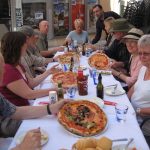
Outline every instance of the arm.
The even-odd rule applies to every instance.
[[[37,76],[36,78],[31,78],[26,72],[26,76],[28,79],[29,85],[33,88],[40,84],[40,83],[52,73],[54,72],[52,72],[56,66],[57,66],[59,65],[54,65],[53,67],[47,70],[42,74]]]
[[[127,94],[127,95],[130,101],[132,95],[134,91],[134,84],[129,90]]]
[[[96,34],[93,40],[92,39],[92,44],[93,44],[97,43],[100,39],[103,27],[103,24],[99,19],[96,23]]]
[[[20,80],[17,80],[8,84],[7,87],[8,89],[17,95],[23,98],[28,99],[33,99],[41,97],[46,96],[48,95],[50,90],[56,90],[56,88],[52,88],[40,90],[34,90],[29,87],[25,82],[23,79],[18,79]]]
[[[16,111],[11,117],[11,118],[16,119],[22,120],[23,119],[29,119],[42,117],[46,115],[48,115],[47,109],[47,105],[45,106],[28,106],[16,107]],[[59,110],[63,105],[69,101],[70,100],[61,100],[54,104],[52,104],[48,106],[52,114],[57,114]]]

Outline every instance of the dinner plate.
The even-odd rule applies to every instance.
[[[125,94],[125,90],[121,89],[116,89],[114,93],[114,86],[109,86],[111,87],[105,87],[105,89],[104,90],[107,95],[112,96],[117,96]]]
[[[43,130],[41,130],[41,146],[45,145],[48,141],[49,139],[47,132]],[[23,140],[27,132],[23,132],[19,134],[16,139],[16,144],[19,145]]]
[[[118,144],[120,145],[116,145],[112,147],[112,150],[125,150],[123,149],[127,150],[132,150],[132,149],[137,147],[133,146],[130,146],[126,149],[125,148],[125,144]]]

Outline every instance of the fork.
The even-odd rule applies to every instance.
[[[112,94],[115,94],[117,87],[117,83],[115,86],[114,84],[114,90],[113,88]]]
[[[131,137],[125,146],[123,150],[128,150],[128,146],[131,144],[134,139],[132,138]]]

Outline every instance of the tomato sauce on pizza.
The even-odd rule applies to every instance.
[[[93,54],[88,60],[89,65],[92,67],[94,67],[99,70],[104,70],[108,69],[109,65],[109,60],[108,56],[102,53],[95,53],[97,54]]]
[[[59,72],[57,73],[52,75],[52,81],[55,83],[59,83],[57,82],[62,81],[62,85],[64,88],[67,87],[73,86],[77,86],[77,74],[72,72]]]
[[[69,131],[77,135],[83,136],[83,137],[95,135],[103,131],[106,126],[107,122],[107,118],[105,114],[101,108],[99,106],[92,102],[85,100],[78,100],[80,101],[75,101],[65,104],[61,109],[58,114],[58,119],[61,124]]]

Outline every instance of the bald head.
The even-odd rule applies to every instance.
[[[44,20],[40,22],[39,25],[39,29],[41,33],[46,34],[48,33],[48,27],[49,29],[48,21]]]

